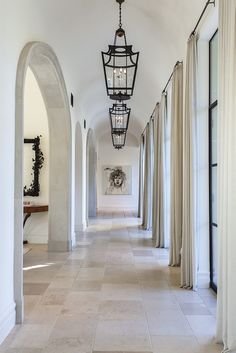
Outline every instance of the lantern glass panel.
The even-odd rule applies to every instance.
[[[113,145],[116,149],[120,149],[124,147],[126,139],[126,134],[124,133],[122,134],[112,133],[112,139]]]
[[[110,116],[111,128],[113,133],[123,133],[127,131],[128,130],[129,120],[131,109],[127,108],[128,107],[124,104],[113,104],[113,108],[109,110]]]
[[[132,50],[132,46],[128,46],[126,45],[122,46],[110,45],[107,53],[103,52],[102,53],[104,70],[107,92],[111,99],[120,101],[129,99],[133,94],[136,76],[137,68],[139,53],[134,53]]]

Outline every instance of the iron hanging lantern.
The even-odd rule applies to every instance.
[[[121,101],[130,99],[133,93],[136,77],[139,56],[139,52],[133,52],[132,45],[127,45],[127,42],[125,30],[122,27],[121,11],[122,3],[126,0],[116,0],[119,4],[119,27],[115,33],[114,44],[109,46],[108,52],[102,52],[103,65],[104,69],[106,87],[108,96],[114,100]],[[119,46],[118,43],[119,39],[124,41]]]
[[[115,103],[117,104],[113,104],[113,107],[109,109],[110,121],[111,125],[111,129],[113,133],[117,133],[119,134],[126,133],[128,129],[130,115],[131,109],[129,108],[127,108],[126,104],[120,103]]]
[[[119,150],[123,148],[125,146],[126,138],[126,133],[112,133],[114,132],[111,133],[112,137],[112,141],[114,148]]]

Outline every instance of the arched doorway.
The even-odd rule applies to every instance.
[[[87,225],[89,221],[89,218],[93,218],[96,217],[97,209],[97,176],[96,178],[97,172],[97,155],[95,146],[94,141],[93,132],[90,128],[87,135],[86,153],[87,165],[86,171],[87,169],[87,176],[86,180],[87,188],[86,186],[87,194],[87,202],[86,213]]]
[[[84,226],[83,221],[84,220],[83,213],[83,206],[82,208],[83,202],[83,151],[82,134],[81,129],[79,121],[76,125],[75,134],[75,232],[77,232],[83,230]]]
[[[16,82],[16,101],[15,142],[15,219],[14,223],[15,243],[15,255],[14,270],[15,286],[14,291],[16,306],[16,322],[20,324],[23,320],[23,258],[22,254],[23,250],[23,169],[23,147],[24,91],[26,72],[28,67],[30,67],[36,78],[44,100],[48,116],[49,136],[50,143],[49,148],[50,169],[49,170],[49,226],[48,247],[49,251],[66,251],[71,250],[71,143],[71,122],[69,106],[66,88],[62,72],[57,57],[51,48],[46,44],[38,42],[31,42],[24,47],[21,53],[18,64]]]

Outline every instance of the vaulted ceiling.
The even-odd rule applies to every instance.
[[[99,135],[109,129],[108,110],[112,103],[106,95],[101,55],[101,50],[107,50],[107,45],[112,44],[118,21],[118,5],[115,0],[41,0],[36,2],[31,0],[22,0],[21,5],[21,12],[30,10],[30,15],[25,26],[34,26],[36,35],[32,39],[44,40],[53,47],[61,63],[67,81],[68,89],[74,92],[75,100],[79,107],[79,114],[82,119],[86,118],[89,126],[94,127]],[[207,0],[126,0],[123,6],[123,26],[126,31],[128,42],[133,45],[135,51],[140,51],[140,59],[134,95],[128,104],[132,108],[130,130],[134,134],[138,136],[144,127],[156,103],[159,99],[163,88],[177,60],[184,60],[186,53],[186,45],[188,37],[194,26]],[[20,14],[15,14],[18,22]]]

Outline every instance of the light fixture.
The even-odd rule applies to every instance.
[[[122,27],[121,11],[122,3],[126,0],[116,0],[119,4],[119,27],[115,33],[114,44],[109,46],[108,52],[102,52],[103,65],[104,69],[105,78],[107,93],[110,98],[114,100],[121,101],[130,99],[133,94],[137,70],[139,56],[139,52],[133,52],[132,45],[127,45],[127,42],[125,30]],[[123,40],[123,43],[118,45],[118,39]]]
[[[125,146],[126,138],[126,133],[113,133],[111,134],[112,136],[112,141],[114,148],[119,150],[123,148]]]
[[[113,107],[109,109],[110,121],[111,125],[111,129],[113,133],[123,133],[127,132],[128,128],[130,115],[131,109],[129,108],[127,108],[126,104],[120,103],[115,103],[117,104],[113,104]]]

